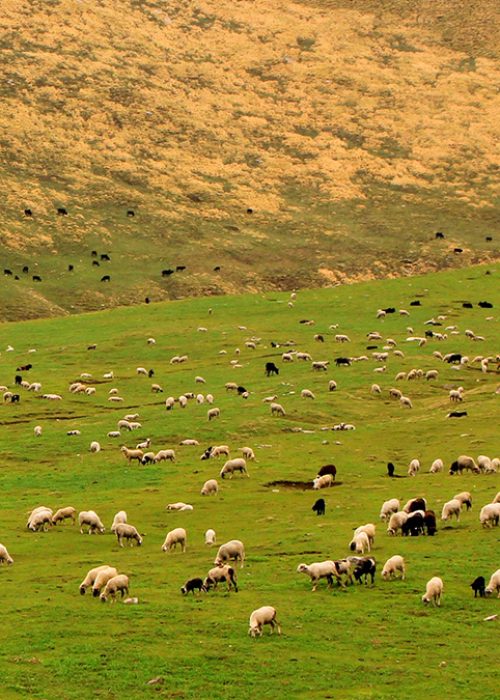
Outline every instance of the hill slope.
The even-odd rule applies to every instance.
[[[2,229],[0,235],[4,266],[14,272],[36,263],[43,284],[22,278],[16,292],[8,281],[12,305],[8,315],[43,315],[134,302],[148,295],[155,299],[260,288],[319,285],[364,276],[383,276],[484,260],[498,255],[498,246],[484,241],[496,222],[494,178],[498,164],[494,150],[498,109],[494,3],[443,2],[346,2],[326,0],[272,3],[262,1],[140,2],[121,0],[88,3],[65,0],[46,2],[19,1],[5,7],[1,59],[3,66],[0,159]],[[112,253],[112,282],[105,290],[99,279],[109,273],[89,267],[92,248]],[[187,265],[186,275],[161,279],[161,269]],[[429,243],[436,229],[447,233],[447,242],[437,250]],[[69,263],[76,265],[72,283],[63,275]],[[451,253],[456,245],[464,249],[463,259]],[[55,215],[58,206],[68,209],[68,217]],[[24,217],[24,208],[33,210],[33,218]]]

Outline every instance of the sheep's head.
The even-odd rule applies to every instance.
[[[309,571],[309,567],[304,563],[300,563],[297,568],[297,572],[304,573],[308,573]]]
[[[422,597],[422,602],[425,604],[429,604],[430,601],[429,598],[428,599],[425,593]]]

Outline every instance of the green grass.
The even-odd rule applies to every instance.
[[[202,298],[46,320],[1,324],[0,382],[11,387],[17,365],[32,362],[29,380],[43,382],[43,391],[62,393],[63,401],[51,403],[23,390],[20,405],[0,405],[1,494],[0,539],[15,559],[15,566],[0,568],[2,599],[2,698],[120,698],[179,697],[250,698],[299,697],[394,698],[405,685],[416,699],[448,694],[480,700],[494,699],[498,690],[495,676],[497,623],[483,623],[483,618],[498,611],[497,599],[474,600],[469,585],[476,575],[488,576],[498,568],[498,530],[481,530],[478,518],[480,506],[492,500],[500,486],[499,476],[426,474],[432,461],[440,456],[447,466],[459,453],[500,455],[496,425],[498,376],[492,363],[486,375],[475,364],[458,371],[432,357],[432,351],[496,355],[499,337],[496,317],[499,304],[498,265],[432,275],[299,292],[294,307],[288,307],[289,295],[277,292],[233,297]],[[309,580],[296,573],[298,563],[345,557],[354,526],[377,520],[383,500],[424,495],[439,515],[443,502],[462,489],[473,492],[473,510],[432,538],[390,538],[380,523],[373,553],[381,567],[391,554],[401,553],[408,563],[407,581],[386,583],[377,575],[375,586],[328,591],[323,583],[311,594]],[[68,524],[43,534],[25,531],[26,513],[39,504],[97,510],[108,528],[116,511],[122,508],[144,536],[144,547],[121,550],[112,535],[84,536]],[[187,578],[206,574],[216,553],[203,545],[203,532],[213,526],[220,542],[239,537],[247,547],[247,564],[237,571],[241,592],[228,595],[222,591],[185,599],[178,590]],[[77,591],[88,568],[107,562],[131,577],[131,595],[140,598],[138,606],[105,605]],[[254,448],[258,461],[249,463],[250,477],[221,482],[219,496],[205,499],[198,494],[205,479],[216,476],[224,461],[199,461],[206,445],[228,443],[234,456],[244,444]],[[386,374],[375,374],[373,360],[337,370],[332,361],[338,355],[368,355],[366,333],[372,329],[395,339],[406,358],[389,358]],[[272,480],[312,480],[320,464],[335,462],[341,485],[320,494],[328,503],[324,519],[311,512],[316,493],[266,487]],[[118,450],[121,443],[132,446],[149,435],[155,448],[175,447],[178,462],[144,467],[128,466]],[[250,612],[264,603],[276,606],[284,636],[250,640],[246,635]],[[439,380],[397,383],[413,399],[414,409],[405,411],[386,397],[397,371],[438,368]],[[164,411],[164,397],[199,390],[213,393],[222,417],[208,424],[205,405]],[[420,348],[405,341],[409,324],[419,336],[428,328],[424,321],[444,313],[443,327],[455,324],[462,334]],[[279,350],[269,344],[291,339],[316,359],[330,359],[330,372],[313,374],[308,363],[281,364]],[[188,552],[164,555],[160,548],[167,530],[184,525],[188,532]],[[419,599],[432,575],[443,577],[445,588],[442,609],[424,608]],[[125,413],[139,411],[143,429],[114,440],[105,436]],[[466,419],[447,420],[449,387],[464,386]],[[92,397],[68,394],[67,386],[83,372],[92,372],[98,393]],[[422,471],[415,479],[388,480],[385,465],[391,459],[402,476],[413,457],[421,459]],[[150,393],[151,380],[136,375],[136,366],[153,367],[165,394]],[[276,393],[288,414],[273,420],[262,398]],[[247,401],[223,390],[226,381],[240,382],[252,392]],[[192,513],[167,513],[164,505],[178,499],[195,505]],[[377,308],[389,306],[409,309],[410,316],[391,315],[376,321]],[[320,430],[342,420],[357,425],[352,433]],[[462,300],[478,301],[492,300],[494,309],[462,309]],[[263,369],[269,358],[280,364],[280,376],[266,378]],[[113,385],[126,400],[118,407],[106,401]],[[467,341],[462,333],[467,327],[486,338],[483,342]],[[169,365],[169,358],[184,352],[190,357],[184,365]],[[335,332],[347,333],[353,342],[340,346],[333,341]],[[94,438],[102,442],[102,452],[91,456],[87,448]],[[301,388],[312,389],[318,398],[308,402],[300,398]],[[200,447],[178,446],[187,436],[199,439]],[[262,338],[255,351],[244,346],[251,336]],[[374,380],[384,388],[381,398],[370,394]],[[326,391],[330,377],[338,381],[338,392]],[[43,436],[35,439],[32,427],[43,425]],[[145,685],[156,676],[163,676],[163,685]],[[325,335],[324,345],[312,340],[315,332]],[[66,431],[77,427],[82,435],[68,438]],[[109,369],[116,374],[113,382],[101,378]],[[206,377],[205,386],[194,384],[196,374]],[[244,366],[232,370],[229,361],[235,358]],[[312,328],[298,321],[315,319]],[[422,307],[408,306],[419,297]],[[298,426],[313,433],[293,432]]]

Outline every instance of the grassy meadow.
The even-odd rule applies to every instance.
[[[480,573],[487,578],[499,567],[499,529],[482,530],[478,518],[480,508],[500,490],[500,475],[449,476],[446,467],[460,454],[499,456],[497,373],[493,362],[485,375],[477,363],[457,369],[431,356],[434,350],[487,356],[498,354],[498,266],[478,266],[466,270],[299,292],[292,307],[287,294],[271,292],[230,297],[201,298],[0,326],[0,382],[12,388],[17,366],[30,362],[34,368],[23,376],[64,397],[54,403],[22,389],[20,405],[0,404],[0,540],[14,557],[14,566],[0,566],[2,698],[196,698],[304,697],[395,698],[405,685],[416,699],[449,695],[476,700],[497,698],[497,623],[482,619],[499,611],[497,598],[475,600],[468,584]],[[323,580],[314,594],[308,578],[295,572],[298,564],[346,556],[354,527],[367,522],[379,523],[373,553],[379,565],[375,585],[328,590]],[[443,503],[464,489],[473,492],[473,509],[431,537],[390,538],[377,517],[385,499],[425,496],[439,517]],[[143,547],[119,549],[114,535],[87,536],[69,523],[38,534],[26,530],[27,513],[41,505],[95,510],[109,529],[114,513],[123,508],[144,537]],[[219,544],[236,537],[245,543],[248,561],[237,572],[240,592],[227,594],[223,587],[206,595],[183,597],[179,588],[189,577],[206,575],[217,552],[204,544],[204,531],[214,527]],[[88,569],[106,562],[131,577],[130,595],[139,597],[139,605],[105,604],[77,590]],[[212,444],[229,444],[233,457],[244,444],[253,447],[258,461],[248,463],[250,477],[222,481],[216,498],[198,495],[205,479],[217,477],[224,460],[199,461],[203,449]],[[149,436],[154,450],[173,446],[178,461],[147,466],[127,465],[118,446],[132,446]],[[247,635],[249,612],[265,604],[276,606],[284,635],[251,640]],[[389,357],[385,373],[375,373],[373,360],[366,336],[372,329],[394,339],[406,357]],[[222,416],[208,423],[205,403],[165,412],[164,399],[188,391],[212,392]],[[268,485],[275,480],[311,481],[321,464],[336,463],[338,485],[321,492]],[[270,346],[292,340],[316,360],[331,360],[329,372],[314,373],[309,362],[281,363],[281,348]],[[406,557],[407,580],[384,582],[379,575],[385,559],[397,553]],[[424,607],[420,600],[428,578],[441,575],[445,586],[442,608]],[[422,346],[406,341],[409,325],[417,335],[455,325],[461,334]],[[188,529],[187,553],[160,551],[167,530],[180,526]],[[105,437],[124,414],[138,412],[143,428],[115,439]],[[463,385],[465,418],[449,419],[448,389]],[[92,373],[95,396],[71,395],[67,386],[84,372]],[[397,371],[439,369],[438,380],[394,382]],[[390,386],[399,386],[415,406],[406,410],[387,397]],[[263,398],[276,393],[287,416],[273,419]],[[406,308],[411,314],[375,319],[378,307]],[[371,359],[336,369],[334,357],[365,355]],[[231,380],[251,391],[247,401],[223,388]],[[193,512],[166,512],[165,505],[178,500],[193,504]],[[310,509],[318,494],[327,500],[326,516],[318,518]],[[416,456],[423,466],[416,478],[405,477],[408,462]],[[355,423],[355,432],[324,431],[340,421]],[[265,377],[264,364],[273,359],[280,368],[279,376]],[[443,474],[426,473],[437,456],[445,461]],[[135,374],[138,365],[156,370],[153,380]],[[107,400],[113,386],[125,400],[120,406]],[[394,461],[399,479],[386,477],[386,461]],[[426,320],[443,314],[442,328],[423,325]],[[486,339],[476,343],[463,336],[467,328]],[[334,333],[347,333],[351,343],[335,344]],[[184,438],[198,438],[200,447],[180,447]],[[185,364],[168,363],[176,353],[190,356]],[[300,399],[303,387],[315,392],[315,401]],[[102,443],[101,453],[89,453],[91,439]],[[381,397],[369,393],[374,380],[383,388]],[[162,385],[164,394],[150,393],[152,380]],[[487,298],[495,308],[479,309],[476,302]],[[255,351],[244,345],[250,338],[260,338]],[[329,378],[338,382],[337,392],[327,392]],[[32,433],[37,423],[44,428],[41,438]],[[196,374],[206,378],[206,385],[194,384]],[[324,344],[313,340],[314,333],[324,334]],[[464,299],[474,303],[474,309],[462,309]],[[114,380],[104,380],[103,373],[113,370]]]

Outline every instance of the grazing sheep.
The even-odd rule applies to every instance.
[[[100,443],[96,441],[92,441],[90,445],[89,450],[90,452],[95,453],[99,452],[101,449]]]
[[[443,505],[441,519],[445,521],[452,518],[454,514],[456,517],[457,521],[459,521],[461,508],[462,505],[460,501],[455,499],[452,499]]]
[[[216,495],[218,492],[218,482],[214,479],[208,479],[204,484],[201,490],[201,495]]]
[[[408,469],[408,476],[416,476],[416,475],[420,469],[420,463],[418,459],[412,459],[410,463]]]
[[[439,459],[434,460],[430,468],[429,472],[434,474],[442,471],[444,467],[443,460]]]
[[[191,511],[193,510],[193,506],[189,504],[187,504],[183,502],[177,502],[175,503],[171,503],[166,506],[166,510],[177,511]]]
[[[420,497],[418,498],[412,498],[408,500],[408,501],[402,509],[405,512],[409,514],[415,512],[419,510],[424,511],[427,509],[427,503],[425,498]]]
[[[5,563],[11,566],[14,562],[13,558],[10,556],[8,551],[6,547],[2,544],[0,544],[0,565]]]
[[[124,548],[123,541],[124,539],[130,542],[132,546],[134,539],[137,543],[137,546],[141,546],[143,541],[141,536],[135,527],[126,523],[118,523],[115,528],[115,532],[119,546]]]
[[[105,529],[100,519],[97,514],[93,511],[83,511],[79,513],[78,519],[80,527],[81,534],[83,534],[83,530],[84,526],[88,526],[88,534],[104,533]]]
[[[314,371],[327,371],[329,363],[328,359],[325,361],[313,361],[311,365],[311,366]]]
[[[245,551],[243,543],[238,540],[232,540],[220,546],[216,557],[214,561],[215,565],[219,566],[231,560],[237,561],[241,561],[241,569],[244,565],[245,555]]]
[[[354,570],[354,577],[360,584],[363,576],[364,576],[364,582],[366,586],[368,582],[368,576],[372,577],[371,578],[371,583],[373,586],[376,570],[376,560],[371,557],[364,557],[356,560],[356,566]]]
[[[98,597],[101,591],[106,585],[108,581],[118,574],[116,568],[108,566],[98,568],[100,569],[94,579],[94,582],[92,586],[92,593],[93,597]]]
[[[147,451],[149,452],[145,452],[141,460],[141,464],[145,465],[155,463],[155,453],[152,451]]]
[[[402,396],[402,392],[398,389],[394,388],[390,388],[389,390],[389,394],[390,398],[392,398],[396,400],[400,400]]]
[[[231,479],[233,474],[237,471],[249,477],[246,467],[246,463],[245,459],[241,458],[236,458],[227,461],[222,468],[220,472],[220,477],[223,479],[228,475]]]
[[[302,563],[298,565],[297,572],[307,574],[311,579],[313,585],[312,592],[316,592],[318,581],[322,578],[326,578],[328,583],[328,587],[331,588],[333,584],[333,578],[335,577],[341,586],[345,587],[342,581],[335,562],[330,560],[327,560],[322,562],[316,562],[309,565]]]
[[[103,591],[100,596],[100,601],[106,602],[110,596],[113,604],[116,600],[116,595],[119,591],[122,599],[129,591],[129,577],[123,574],[117,575],[108,580]]]
[[[441,597],[443,590],[443,582],[441,578],[437,577],[433,577],[427,582],[426,587],[426,592],[422,597],[422,601],[424,604],[428,604],[432,602],[434,606],[441,606]]]
[[[214,398],[212,394],[208,393],[205,397],[206,402],[210,404],[213,404]]]
[[[402,535],[407,536],[409,535],[415,537],[424,534],[424,523],[425,511],[419,510],[410,513],[406,521],[402,526]]]
[[[215,419],[220,417],[220,409],[216,407],[209,409],[207,413],[207,417],[208,421]],[[208,396],[207,399],[208,401]]]
[[[270,404],[271,415],[283,416],[287,415],[286,414],[285,410],[281,404],[274,402]]]
[[[453,497],[453,499],[458,500],[461,504],[462,508],[465,505],[468,511],[472,508],[472,497],[470,493],[471,492],[461,492]]]
[[[474,597],[476,598],[479,592],[479,597],[485,597],[485,590],[486,584],[485,580],[483,576],[478,576],[470,585],[474,592]]]
[[[42,435],[42,426],[38,425],[34,427],[34,435],[37,436],[37,437]]]
[[[371,389],[371,393],[374,394],[379,394],[379,396],[382,392],[380,386],[377,384],[372,384]]]
[[[499,569],[491,575],[488,585],[485,590],[486,595],[490,595],[498,590],[498,598],[500,598],[500,569]]]
[[[238,590],[236,575],[234,569],[228,565],[223,566],[217,566],[209,570],[208,574],[203,583],[207,591],[211,588],[217,588],[218,583],[222,581],[226,581],[227,591],[231,590],[231,586],[233,586],[236,593]]]
[[[225,385],[226,392],[227,391],[237,391],[238,386],[239,385],[233,382],[227,382]]]
[[[483,527],[491,527],[498,526],[500,518],[500,503],[492,503],[486,505],[481,509],[479,519],[480,517],[480,522]]]
[[[110,530],[113,534],[116,532],[116,528],[118,524],[126,524],[127,522],[127,514],[125,511],[121,510],[115,514]]]
[[[243,453],[243,458],[247,460],[256,460],[256,458],[253,449],[249,447],[244,447],[239,449]]]
[[[402,511],[398,511],[390,516],[387,533],[391,535],[397,535],[398,530],[402,530],[402,525],[407,522],[408,517],[408,513]]]
[[[303,389],[301,392],[301,397],[304,398],[314,399],[316,398],[313,392],[308,389]]]
[[[334,380],[329,380],[328,386],[328,390],[331,392],[336,390],[337,388],[337,382]]]
[[[228,456],[229,458],[230,453],[229,446],[225,445],[219,445],[217,446],[212,446],[210,454],[210,458],[216,458],[222,455]]]
[[[352,540],[349,545],[350,550],[363,555],[365,552],[365,550],[369,552],[371,551],[370,547],[370,543],[368,535],[364,532],[360,532],[357,534],[355,534]]]
[[[333,464],[326,464],[319,468],[317,476],[320,477],[327,474],[333,475],[332,476],[334,480],[337,472],[336,466]]]
[[[326,511],[326,507],[325,502],[323,498],[319,498],[321,499],[317,499],[312,507],[312,509],[318,516],[323,515],[324,515]]]
[[[136,368],[136,372],[139,376],[140,375],[148,376],[148,372],[146,368],[142,367],[138,367]]]
[[[413,403],[412,405],[411,399],[405,396],[401,396],[399,399],[401,406],[409,408],[413,408]]]
[[[186,542],[187,536],[185,528],[175,528],[167,533],[167,535],[161,549],[164,552],[168,552],[173,549],[179,544],[182,548],[182,552],[186,552]]]
[[[55,526],[60,522],[64,521],[66,519],[71,519],[74,525],[76,521],[76,509],[70,506],[68,506],[57,510],[52,517],[52,522]]]
[[[313,481],[313,489],[316,490],[333,486],[334,481],[334,477],[330,474],[326,474],[316,477]]]
[[[154,383],[151,386],[151,392],[154,393],[163,393],[163,389],[160,384]]]
[[[465,470],[471,471],[475,473],[479,473],[480,471],[479,467],[475,462],[473,458],[466,455],[460,455],[450,466],[449,474],[452,475],[458,472],[460,474]]]
[[[458,388],[460,389],[454,390],[453,389],[449,391],[449,398],[451,402],[455,402],[455,403],[464,401],[463,400],[463,394],[462,396],[463,389],[462,387]]]
[[[165,449],[163,450],[159,450],[154,456],[154,462],[157,463],[161,461],[167,461],[176,462],[176,457],[174,449]]]
[[[199,593],[208,591],[201,578],[194,578],[188,580],[181,588],[182,595],[186,595],[190,592],[194,593],[197,589]]]
[[[211,529],[207,529],[205,533],[205,544],[211,546],[216,544],[216,534],[215,530]]]
[[[180,442],[180,445],[187,446],[197,446],[201,443],[195,439],[185,439]]]
[[[79,430],[70,430],[65,433],[69,436],[76,436],[81,434],[81,431]]]
[[[380,515],[380,519],[384,521],[388,520],[391,514],[396,513],[400,507],[400,503],[398,499],[394,498],[388,500],[383,503],[381,508]]]
[[[430,370],[426,372],[425,377],[426,380],[434,380],[438,378],[438,371],[436,370]]]
[[[480,470],[484,472],[490,472],[491,470],[492,462],[490,458],[488,456],[484,455],[479,455],[477,459],[477,464]]]
[[[165,406],[167,411],[174,409],[175,401],[174,397],[168,397],[165,402]]]
[[[401,579],[404,580],[405,578],[405,563],[403,557],[399,555],[394,555],[388,559],[384,565],[382,572],[382,578],[386,579],[392,579],[397,571],[401,572]]]
[[[424,515],[424,526],[426,527],[428,536],[434,536],[437,531],[437,522],[435,512],[432,510],[425,510]]]
[[[32,531],[39,531],[41,527],[46,532],[46,525],[51,526],[52,524],[52,517],[53,513],[52,509],[48,508],[44,506],[41,506],[34,509],[29,516],[27,524],[27,528]]]
[[[80,594],[84,596],[88,587],[93,586],[98,575],[101,572],[113,568],[106,565],[102,565],[89,570],[87,574],[81,583],[79,587]],[[112,569],[115,573],[116,576],[116,569]]]
[[[369,523],[358,527],[354,532],[354,537],[356,537],[359,533],[364,532],[368,537],[371,547],[374,543],[376,527],[373,523]]]
[[[130,449],[125,446],[121,446],[121,451],[129,463],[133,460],[141,461],[143,457],[143,451],[139,449]]]
[[[252,611],[249,622],[249,629],[248,633],[253,639],[257,636],[262,636],[262,629],[265,624],[270,624],[270,633],[272,635],[276,626],[279,635],[281,635],[281,627],[276,618],[276,611],[274,607],[270,606],[264,606]]]

